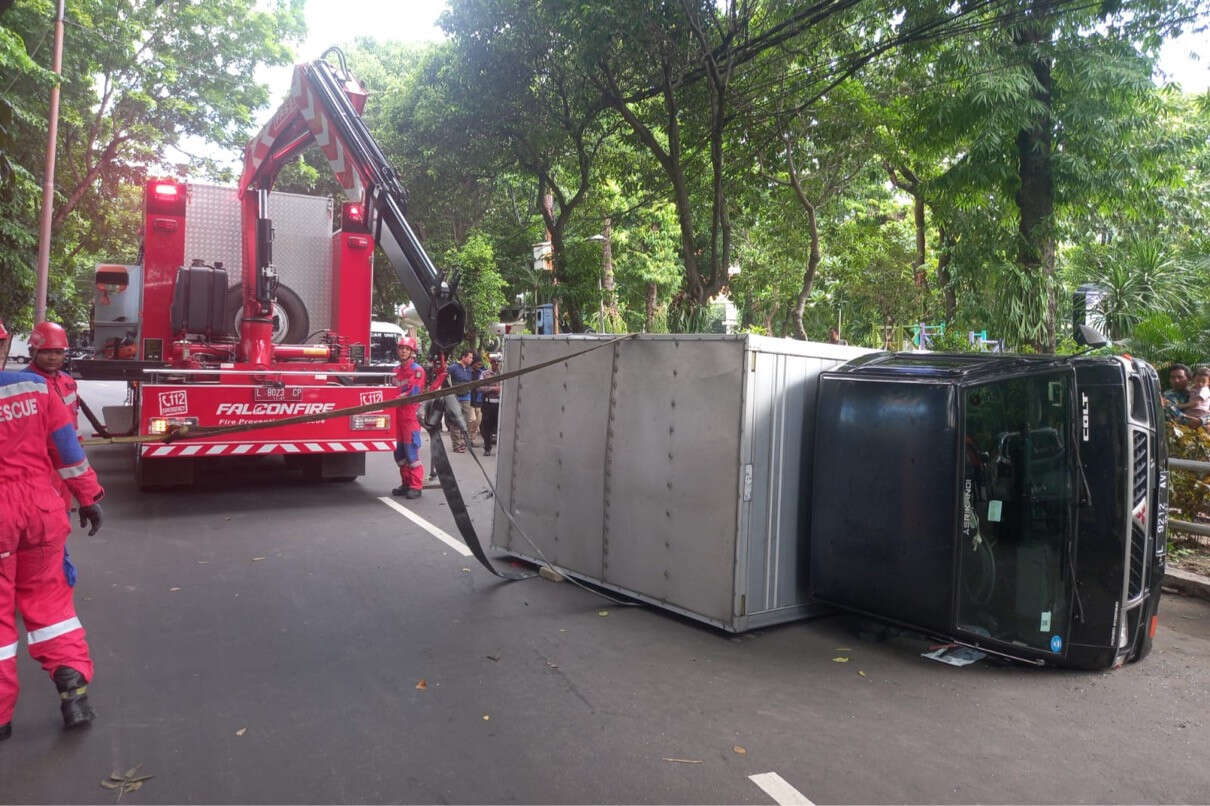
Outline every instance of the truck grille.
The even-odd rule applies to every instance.
[[[1146,535],[1143,529],[1136,523],[1132,524],[1131,534],[1129,579],[1127,599],[1133,600],[1143,593],[1144,571],[1146,567]]]
[[[1148,468],[1147,435],[1141,431],[1133,431],[1133,500],[1132,507],[1136,508],[1145,501],[1148,487]]]

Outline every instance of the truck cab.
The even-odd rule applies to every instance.
[[[1167,493],[1167,460],[1158,379],[1150,364],[1127,357],[988,356],[983,354],[875,353],[821,375],[811,500],[831,503],[813,508],[810,524],[810,587],[816,600],[900,624],[942,638],[1040,665],[1106,669],[1144,656],[1151,647],[1165,562]]]

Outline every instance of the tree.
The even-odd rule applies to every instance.
[[[80,302],[73,302],[76,275],[84,275],[95,247],[114,248],[130,217],[111,214],[129,201],[121,189],[140,182],[152,170],[170,171],[169,163],[184,155],[186,163],[204,170],[216,167],[208,160],[184,154],[190,138],[237,150],[250,135],[253,111],[267,101],[266,89],[254,79],[257,67],[288,62],[288,43],[302,35],[302,1],[209,0],[204,3],[170,0],[159,4],[127,0],[81,0],[69,4],[67,43],[64,52],[52,256],[57,276],[51,279],[61,317],[75,320]],[[44,74],[23,67],[9,81],[5,94],[16,113],[11,160],[32,177],[40,174],[46,143]],[[26,53],[30,61],[49,60],[49,53],[39,47],[52,23],[53,3],[48,0],[22,0],[3,15],[3,47],[11,56],[14,36],[34,49]],[[35,229],[30,209],[20,209],[13,225],[28,234],[4,239],[0,281],[23,291],[31,287],[24,272],[12,268],[33,260],[27,254],[29,236]]]
[[[1137,3],[1127,11],[1115,5],[1081,6],[1053,0],[1022,0],[995,26],[986,26],[977,39],[961,38],[929,45],[915,54],[923,66],[915,73],[937,85],[934,93],[921,95],[910,119],[916,131],[928,132],[945,169],[920,189],[935,201],[950,254],[959,239],[987,241],[981,250],[985,288],[996,287],[995,319],[1010,340],[1046,350],[1055,348],[1059,280],[1055,264],[1061,240],[1084,235],[1072,222],[1085,218],[1084,211],[1119,202],[1169,173],[1156,149],[1156,104],[1151,78],[1157,44],[1197,10],[1198,3]],[[973,215],[979,207],[1002,212],[997,221]],[[955,223],[980,218],[980,230],[960,228]],[[1005,234],[1013,241],[1005,251]]]
[[[467,313],[466,343],[475,347],[488,326],[498,318],[499,312],[505,303],[503,289],[505,285],[496,264],[490,240],[484,234],[475,232],[471,234],[461,247],[450,251],[445,257],[445,262],[458,272],[460,279],[459,291]]]

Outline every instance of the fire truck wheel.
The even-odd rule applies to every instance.
[[[299,295],[286,285],[278,284],[273,312],[276,321],[273,337],[274,343],[298,344],[304,342],[309,334],[309,316],[304,303]],[[228,290],[226,301],[227,319],[232,322],[232,333],[238,337],[239,333],[239,324],[242,318],[243,302],[242,284],[237,284]]]

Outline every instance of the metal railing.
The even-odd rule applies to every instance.
[[[1168,463],[1170,470],[1210,474],[1210,462],[1178,458],[1170,458]],[[1169,520],[1169,527],[1180,531],[1204,537],[1210,537],[1210,524],[1206,524],[1175,520]]]

